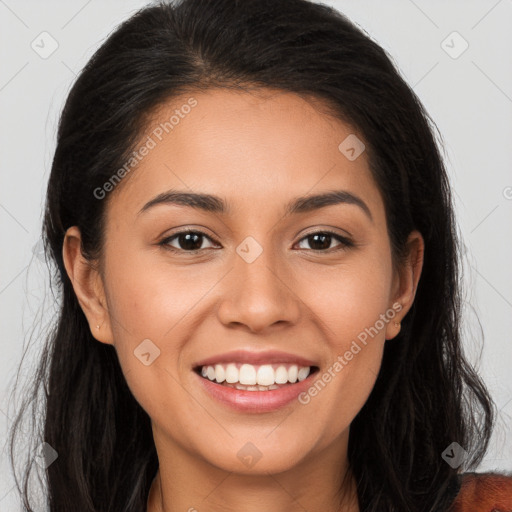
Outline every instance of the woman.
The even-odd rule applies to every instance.
[[[422,511],[461,510],[482,478],[461,477],[462,468],[476,468],[486,452],[495,413],[487,390],[463,356],[460,335],[459,248],[449,185],[428,115],[383,50],[336,10],[303,0],[186,0],[147,7],[122,24],[92,57],[74,84],[63,110],[48,189],[44,232],[63,300],[57,326],[47,341],[33,395],[48,378],[41,446],[48,482],[49,510],[161,512],[235,510],[277,512],[297,510],[348,511]],[[511,507],[505,491],[479,493],[489,507]],[[29,492],[24,488],[24,505],[30,511]],[[501,476],[505,490],[511,479]]]

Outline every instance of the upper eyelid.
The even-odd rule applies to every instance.
[[[167,245],[172,240],[174,241],[179,235],[184,234],[191,233],[198,234],[203,237],[208,239],[213,245],[220,244],[214,240],[211,236],[200,230],[194,229],[184,229],[174,233],[168,236],[163,237],[159,243],[161,245]],[[182,249],[171,247],[173,249],[186,253],[192,253],[203,249],[199,249],[188,251]]]

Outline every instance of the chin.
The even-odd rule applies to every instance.
[[[210,445],[202,457],[215,467],[225,471],[245,475],[264,476],[270,474],[276,474],[288,471],[300,465],[313,446],[308,447],[304,444],[295,442],[289,443],[290,439],[294,439],[291,434],[286,434],[282,437],[288,438],[288,443],[284,443],[278,436],[273,439],[267,438],[265,433],[260,436],[243,436],[232,439],[227,443],[220,443],[214,447]]]

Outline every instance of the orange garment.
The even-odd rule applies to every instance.
[[[512,512],[512,475],[508,475],[496,473],[466,473],[461,476],[461,486],[458,494],[449,512]]]

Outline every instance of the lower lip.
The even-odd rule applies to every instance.
[[[305,379],[278,389],[265,391],[250,391],[240,390],[219,384],[202,377],[194,372],[207,392],[215,399],[239,411],[254,413],[260,413],[274,411],[290,403],[294,400],[311,385],[311,382],[317,372],[312,373]]]

